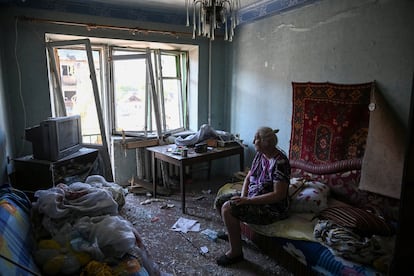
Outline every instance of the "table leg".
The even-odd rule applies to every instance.
[[[240,154],[240,159],[239,157],[240,161],[240,171],[243,172],[244,170],[244,152],[243,150]]]
[[[155,154],[153,151],[152,155],[152,159],[151,162],[152,170],[153,186],[153,196],[155,199],[157,191],[156,176],[157,172],[156,171],[156,163]]]
[[[185,200],[185,186],[184,179],[185,169],[183,164],[180,164],[179,168],[180,172],[180,188],[181,190],[182,212],[184,214],[186,213]]]
[[[211,170],[212,162],[210,159],[208,162],[208,180],[212,179],[211,178]]]

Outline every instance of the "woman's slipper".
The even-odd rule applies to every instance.
[[[234,257],[230,258],[225,254],[220,257],[216,259],[217,264],[221,266],[226,266],[234,264],[240,262],[244,260],[244,257],[242,253],[241,255]]]
[[[223,240],[228,241],[228,236],[225,232],[219,231],[217,236],[218,238]]]

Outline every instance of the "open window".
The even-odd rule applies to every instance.
[[[106,179],[112,181],[113,179],[109,154],[108,139],[107,141],[101,102],[96,72],[100,72],[99,52],[95,51],[96,58],[93,58],[93,52],[89,39],[80,39],[67,41],[47,42],[46,46],[48,51],[50,69],[51,91],[52,114],[55,116],[80,115],[81,119],[82,135],[82,143],[98,149],[104,166],[102,173]],[[93,136],[95,137],[93,141],[85,138]],[[98,61],[96,65],[94,61]]]
[[[50,62],[49,71],[51,92],[52,112],[53,116],[57,116],[77,114],[81,115],[83,142],[87,147],[103,148],[107,149],[112,136],[132,136],[146,139],[190,129],[190,113],[195,126],[197,122],[197,107],[198,47],[193,45],[158,43],[92,37],[88,38],[66,35],[46,34]],[[86,45],[78,42],[87,40]],[[191,90],[187,85],[191,83]],[[92,77],[96,79],[91,81]]]
[[[133,136],[150,136],[155,135],[158,131],[163,134],[184,130],[188,128],[188,113],[186,80],[185,78],[187,69],[185,65],[187,58],[187,53],[183,51],[166,51],[158,49],[133,49],[111,48],[111,75],[113,80],[111,83],[112,108],[113,112],[113,134],[121,134],[122,132]],[[156,93],[151,93],[152,80],[148,70],[148,57],[145,53],[150,54],[152,72]],[[158,106],[159,110],[155,110]]]

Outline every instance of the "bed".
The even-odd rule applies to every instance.
[[[23,192],[14,188],[5,186],[0,189],[0,228],[1,250],[0,266],[4,275],[78,275],[82,272],[86,275],[96,275],[97,271],[104,271],[110,275],[115,273],[119,275],[160,275],[159,270],[148,254],[137,232],[131,223],[118,214],[118,208],[122,207],[123,193],[120,187],[113,183],[102,183],[102,176],[90,176],[84,183],[78,182],[68,186],[61,184],[46,190],[39,190],[35,193],[36,201],[31,202]]]
[[[94,275],[103,269],[111,274],[130,275],[155,275],[160,274],[157,267],[148,255],[139,234],[131,223],[119,215],[119,211],[125,203],[125,189],[113,182],[107,182],[101,175],[91,175],[83,182],[74,182],[69,185],[59,184],[49,189],[36,191],[34,195],[36,200],[32,203],[32,227],[35,234],[36,246],[34,251],[35,261],[42,270],[48,274],[56,275],[65,274],[70,275],[77,274],[82,271],[86,275]]]
[[[84,182],[76,182],[69,185],[59,184],[49,189],[37,190],[31,200],[23,191],[13,188],[8,182],[5,140],[5,136],[0,128],[1,171],[0,196],[0,266],[2,275],[129,275],[133,276],[162,275],[158,267],[149,255],[135,227],[118,213],[125,203],[126,190],[116,183],[108,182],[100,175],[89,175]]]
[[[270,225],[262,226],[241,223],[243,236],[255,243],[266,252],[279,260],[286,259],[286,265],[296,274],[349,275],[386,275],[390,264],[394,247],[399,204],[399,200],[376,193],[360,189],[361,172],[369,128],[371,95],[376,90],[374,82],[354,84],[317,83],[307,82],[301,83],[293,82],[293,104],[291,138],[289,148],[289,158],[291,165],[291,181],[289,191],[291,199],[291,213],[289,218]],[[242,182],[226,183],[218,192],[217,196],[240,191]]]
[[[252,242],[269,255],[275,258],[295,274],[304,275],[318,274],[323,275],[386,275],[392,256],[393,247],[395,239],[395,230],[390,220],[385,220],[369,212],[364,208],[358,208],[336,199],[331,195],[329,187],[321,182],[299,178],[291,178],[290,193],[292,197],[290,216],[286,219],[269,225],[257,225],[241,223],[242,233],[244,237]],[[347,224],[333,223],[329,224],[331,218],[343,211],[348,212],[358,212],[358,219]],[[227,193],[236,193],[241,191],[242,181],[228,183],[221,187],[217,194],[217,197]],[[300,192],[295,193],[298,187],[303,187]],[[290,256],[285,256],[287,252]]]

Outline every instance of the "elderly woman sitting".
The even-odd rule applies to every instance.
[[[219,211],[228,232],[228,237],[230,245],[230,249],[224,254],[216,260],[218,265],[224,266],[233,264],[244,260],[242,248],[240,222],[244,222],[261,225],[270,224],[278,220],[288,217],[289,199],[288,193],[290,174],[290,165],[287,156],[277,146],[278,141],[276,134],[279,130],[274,130],[268,127],[262,127],[257,130],[253,141],[256,150],[256,154],[252,162],[251,168],[244,180],[241,194],[225,194],[216,201],[216,207]]]

